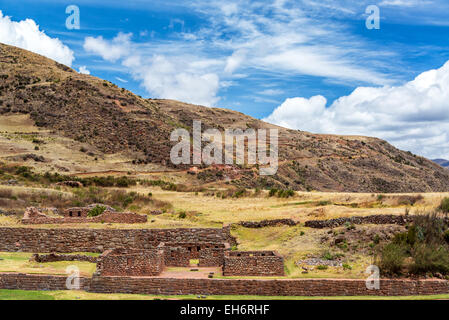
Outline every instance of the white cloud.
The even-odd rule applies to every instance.
[[[86,51],[100,56],[107,61],[120,63],[129,69],[130,74],[154,97],[180,99],[188,102],[213,106],[218,103],[220,90],[228,84],[237,84],[242,75],[247,75],[249,79],[254,73],[267,79],[280,78],[288,81],[299,76],[313,76],[350,85],[370,84],[381,85],[394,83],[395,77],[391,76],[388,67],[392,57],[399,59],[392,53],[375,48],[375,54],[370,50],[374,47],[359,37],[351,35],[341,22],[309,17],[304,11],[308,8],[300,2],[288,0],[256,1],[248,3],[237,0],[230,0],[225,3],[217,0],[196,0],[188,7],[207,20],[200,23],[198,28],[190,32],[197,26],[185,25],[183,21],[174,19],[167,29],[170,33],[163,39],[154,39],[145,43],[132,42],[129,35],[119,35],[111,40],[100,37],[85,39],[84,46]],[[254,92],[262,90],[257,87]]]
[[[280,89],[264,89],[266,90],[259,91],[258,94],[270,96],[275,96],[280,95],[284,93],[284,91]]]
[[[40,30],[39,26],[31,19],[22,20],[21,22],[12,21],[10,17],[4,16],[2,11],[0,9],[0,42],[34,52],[42,55],[66,65],[71,66],[75,58],[73,52],[57,38],[52,38],[45,34],[45,32]]]
[[[79,69],[79,73],[83,74],[90,75],[90,71],[88,70],[86,66],[81,66]]]
[[[322,133],[328,133],[375,136],[388,140],[400,148],[422,154],[431,158],[444,157],[449,158],[449,61],[439,69],[424,72],[412,81],[408,82],[401,86],[367,87],[360,87],[354,90],[350,95],[339,98],[326,109],[326,99],[321,96],[316,96],[309,99],[303,98],[296,98],[288,99],[276,109],[264,120],[269,122],[296,129]]]
[[[141,57],[131,56],[122,63],[129,68],[134,78],[142,81],[144,88],[153,95],[160,98],[174,99],[201,105],[214,106],[218,101],[217,93],[220,87],[219,77],[214,73],[201,72],[202,68],[197,66],[207,67],[209,63],[199,61],[189,62],[188,58],[181,60],[179,56],[174,59],[161,55],[157,55],[145,60]],[[188,68],[193,65],[196,66]]]
[[[120,32],[117,36],[110,41],[106,40],[101,36],[97,37],[86,37],[84,43],[83,47],[87,52],[94,53],[99,55],[105,60],[112,62],[114,62],[125,56],[129,53],[131,44],[130,40],[132,36],[132,33],[125,34]]]

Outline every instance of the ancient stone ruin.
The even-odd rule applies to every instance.
[[[161,274],[165,266],[164,261],[164,253],[163,249],[158,248],[142,250],[118,248],[119,249],[109,250],[105,251],[98,259],[96,274],[98,276],[156,276]]]
[[[70,208],[63,211],[62,216],[55,217],[44,214],[38,209],[30,206],[25,212],[22,221],[23,224],[56,224],[79,223],[124,223],[128,224],[141,223],[146,223],[148,219],[147,215],[142,215],[130,212],[116,212],[115,210],[107,208],[102,214],[94,217],[89,217],[88,214],[92,208],[88,207]]]
[[[284,258],[277,253],[273,251],[229,251],[224,254],[223,276],[285,276],[284,267]]]

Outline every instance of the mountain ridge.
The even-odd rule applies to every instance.
[[[0,44],[0,115],[28,114],[38,127],[48,129],[63,137],[93,146],[105,155],[126,152],[131,153],[136,170],[143,164],[157,164],[166,168],[183,169],[187,166],[176,166],[170,163],[170,151],[174,143],[170,141],[170,133],[177,128],[192,130],[193,120],[201,120],[204,129],[213,128],[221,130],[229,128],[279,129],[279,170],[275,176],[260,177],[254,167],[234,166],[232,174],[224,169],[215,167],[201,168],[202,173],[191,178],[193,183],[228,183],[239,187],[286,188],[305,190],[357,192],[424,192],[449,191],[449,171],[427,159],[398,149],[381,139],[371,137],[316,134],[298,130],[291,130],[273,125],[232,110],[192,105],[174,100],[154,99],[145,99],[108,81],[88,75],[80,74],[70,68],[45,57],[11,46]]]

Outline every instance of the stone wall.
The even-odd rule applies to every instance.
[[[229,239],[228,229],[208,228],[189,228],[167,229],[51,229],[29,228],[0,227],[0,251],[11,252],[19,251],[36,253],[51,252],[67,253],[72,252],[102,252],[109,249],[119,248],[123,247],[133,249],[150,249],[158,246],[161,242],[168,243],[172,242],[189,243],[199,243],[201,242],[221,244]]]
[[[67,277],[65,276],[46,275],[15,273],[0,273],[0,289],[23,290],[39,290],[43,291],[54,290],[67,290],[66,283]],[[90,286],[91,278],[80,277],[80,289],[83,290],[88,291]]]
[[[196,295],[200,294],[211,295],[250,295],[273,296],[402,296],[448,294],[449,290],[448,281],[434,279],[420,280],[380,279],[380,290],[367,290],[365,280],[347,279],[286,279],[279,280],[215,279],[175,279],[142,277],[109,277],[95,276],[91,278],[81,278],[81,289],[92,292],[103,293],[123,293],[165,295]],[[0,289],[41,290],[66,290],[66,276],[11,273],[0,273]]]
[[[291,219],[275,219],[271,220],[253,221],[242,221],[237,224],[247,228],[258,228],[271,227],[284,225],[291,226],[295,226],[300,223],[299,222]]]
[[[72,207],[74,208],[70,208],[63,210],[62,214],[67,217],[87,217],[90,210],[91,209],[89,209],[85,207]]]
[[[225,252],[224,248],[207,248],[200,251],[199,260],[199,266],[202,267],[216,267],[223,266],[224,262],[224,252]]]
[[[184,248],[188,251],[189,255],[189,259],[199,259],[200,257],[201,251],[208,249],[219,249],[224,250],[225,248],[229,248],[229,244],[225,243],[203,242],[166,242],[168,243],[164,243],[165,247],[180,247]]]
[[[272,296],[401,296],[447,294],[449,290],[448,282],[444,280],[380,280],[380,290],[367,290],[365,280],[358,280],[302,279],[283,280],[213,279],[182,279],[148,278],[100,277],[94,277],[91,282],[91,292],[114,293],[112,292],[151,294],[176,295],[202,294],[207,295],[249,295]]]
[[[391,224],[404,225],[413,222],[413,216],[397,215],[371,215],[369,216],[339,218],[327,220],[312,220],[305,222],[305,227],[316,228],[332,228],[337,227],[343,225],[347,223],[356,224]]]
[[[46,254],[42,255],[38,254],[33,254],[30,260],[33,261],[41,263],[49,262],[66,261],[82,261],[94,263],[97,263],[97,257],[90,256],[86,255],[74,254],[56,254],[52,253],[50,254]]]
[[[243,252],[239,251],[229,251],[224,254],[223,275],[226,276],[284,276],[284,260],[282,256],[272,251],[247,251]]]
[[[164,261],[166,266],[169,267],[188,267],[190,264],[190,253],[186,248],[182,247],[164,247]]]
[[[142,223],[146,223],[148,219],[148,216],[129,212],[121,212],[123,213],[116,212],[107,211],[95,217],[89,217],[85,216],[77,217],[79,216],[52,217],[42,214],[31,216],[26,214],[22,220],[22,224],[63,224],[100,223],[123,223],[127,224]],[[74,211],[75,215],[76,214],[81,211]]]
[[[164,263],[164,250],[159,248],[147,250],[133,250],[118,248],[120,249],[109,250],[105,251],[98,259],[96,275],[103,276],[156,276],[162,273],[165,266]]]

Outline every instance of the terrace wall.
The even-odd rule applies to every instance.
[[[402,296],[448,294],[449,290],[448,281],[435,279],[418,280],[380,279],[380,290],[367,290],[365,280],[353,279],[299,279],[283,280],[213,279],[175,279],[148,277],[100,277],[96,276],[92,278],[81,278],[81,289],[92,292],[103,293],[131,293],[135,294],[192,295],[204,294],[209,295],[250,295],[273,296]],[[65,290],[66,276],[8,273],[0,273],[0,289],[43,290]]]
[[[227,233],[229,229],[207,228],[152,229],[53,229],[0,227],[0,251],[11,252],[19,251],[26,252],[57,252],[61,253],[76,252],[102,252],[109,249],[119,248],[123,247],[133,249],[149,249],[157,247],[161,242],[168,243],[199,243],[204,242],[221,244],[227,241],[231,236]]]
[[[62,217],[51,217],[41,214],[40,216],[26,217],[22,220],[22,224],[65,224],[72,223],[70,224],[93,223],[123,223],[127,224],[142,223],[146,223],[148,219],[148,216],[129,212],[116,212],[106,211],[103,213],[95,217],[89,217],[85,216],[77,217],[79,216],[72,217],[68,216]]]
[[[247,251],[243,252],[237,251],[229,251],[224,254],[223,276],[284,276],[284,261],[283,257],[272,251]]]
[[[161,274],[165,266],[164,263],[164,253],[162,249],[156,248],[158,249],[142,250],[133,250],[123,249],[107,250],[98,258],[96,274],[103,276],[155,276]]]

